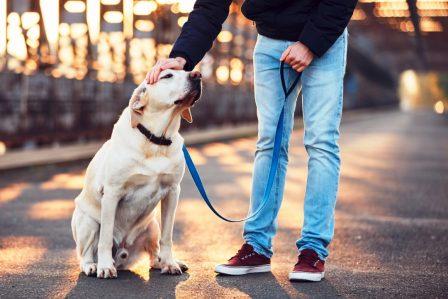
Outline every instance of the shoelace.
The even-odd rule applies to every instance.
[[[247,247],[244,244],[243,247],[240,249],[238,251],[234,256],[229,259],[229,261],[233,259],[234,258],[239,258],[237,259],[241,260],[241,256],[244,254],[245,256],[243,257],[249,256],[247,255],[251,254]]]
[[[302,254],[300,255],[299,255],[297,264],[295,265],[298,265],[302,263],[305,263],[314,267],[316,266],[316,264],[319,260],[316,256],[308,254]]]

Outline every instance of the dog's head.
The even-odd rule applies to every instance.
[[[169,111],[180,114],[188,123],[192,123],[191,108],[201,95],[201,74],[198,72],[187,72],[180,70],[174,70],[168,69],[160,73],[159,80],[155,83],[151,85],[143,82],[134,92],[129,103],[131,111],[131,123],[134,128],[146,114],[144,113],[153,112],[160,112]]]

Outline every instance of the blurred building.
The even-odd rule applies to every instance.
[[[0,142],[8,148],[27,147],[104,138],[108,136],[120,112],[126,105],[133,88],[144,79],[146,73],[158,58],[167,56],[174,41],[194,4],[195,0],[84,0],[0,0]],[[362,0],[355,11],[350,27],[350,55],[345,87],[345,109],[351,108],[397,104],[399,85],[405,94],[413,83],[412,78],[428,71],[446,71],[448,67],[447,50],[448,0]],[[205,78],[205,90],[203,98],[194,110],[195,128],[226,125],[254,121],[256,117],[252,91],[252,52],[256,39],[254,25],[240,14],[238,1],[232,5],[230,14],[213,48],[198,67]],[[445,93],[442,89],[438,105],[442,112],[447,108]],[[445,77],[436,74],[435,86],[446,86],[438,82]]]

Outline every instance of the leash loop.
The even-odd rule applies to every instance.
[[[187,148],[184,143],[183,148],[182,148],[186,163],[188,169],[197,188],[203,199],[211,211],[219,218],[227,222],[242,222],[250,219],[256,216],[266,205],[269,200],[270,195],[273,185],[274,180],[278,167],[282,138],[284,124],[285,104],[289,95],[290,95],[299,82],[302,73],[299,73],[291,85],[289,89],[287,88],[284,73],[284,63],[282,60],[280,67],[280,77],[285,99],[282,108],[277,125],[274,141],[274,145],[272,158],[267,181],[264,193],[263,198],[257,209],[245,218],[241,219],[230,219],[223,216],[214,208],[208,196],[198,171],[189,153]]]

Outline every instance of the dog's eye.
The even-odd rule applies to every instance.
[[[173,77],[173,74],[169,73],[170,74],[167,74],[160,78],[161,79],[167,79]]]

